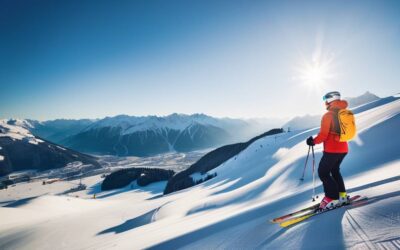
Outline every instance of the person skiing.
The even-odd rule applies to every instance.
[[[324,148],[322,157],[319,164],[318,171],[319,177],[323,184],[325,195],[319,206],[321,210],[331,209],[348,202],[348,198],[344,182],[340,170],[340,166],[348,151],[348,145],[347,141],[340,142],[340,127],[338,117],[338,111],[341,109],[346,109],[348,105],[347,101],[341,99],[340,92],[334,91],[326,94],[323,98],[324,99],[327,111],[323,116],[321,122],[321,126],[319,134],[314,139],[311,135],[306,141],[307,145],[311,146],[322,143]]]

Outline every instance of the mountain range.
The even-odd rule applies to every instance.
[[[210,148],[215,148],[223,145],[247,140],[270,129],[279,127],[288,128],[295,130],[306,129],[319,126],[321,115],[309,115],[296,117],[289,121],[282,119],[242,119],[216,118],[202,114],[187,115],[175,113],[167,116],[135,116],[121,115],[99,119],[87,119],[71,120],[61,119],[49,121],[19,120],[18,125],[28,130],[36,136],[79,152],[102,155],[129,156],[149,156],[169,152],[185,152]],[[353,98],[345,98],[349,103],[353,107],[378,100],[379,97],[369,92]]]
[[[24,120],[0,120],[0,176],[8,174],[12,172],[26,170],[35,170],[42,171],[57,168],[65,167],[68,163],[79,162],[83,164],[89,164],[95,167],[101,167],[94,157],[80,153],[76,151],[65,148],[41,138],[32,135],[29,130],[24,127],[30,126],[31,124]]]
[[[157,116],[133,116],[121,115],[94,120],[85,119],[79,120],[58,120],[41,122],[33,120],[23,120],[22,125],[33,134],[64,146],[81,152],[104,155],[129,156],[146,156],[169,152],[184,152],[215,147],[250,138],[256,134],[282,122],[278,119],[262,120],[254,120],[248,121],[240,119],[216,118],[202,114],[187,115],[174,113],[168,116],[161,117]]]

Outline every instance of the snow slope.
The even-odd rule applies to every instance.
[[[0,122],[0,137],[9,137],[13,139],[14,140],[25,140],[32,144],[37,145],[38,143],[42,143],[43,141],[39,139],[34,137],[29,131],[27,128],[32,126],[28,121],[24,120],[11,120],[1,119]]]
[[[321,119],[321,115],[306,115],[302,116],[298,116],[292,119],[282,126],[282,127],[286,129],[289,128],[292,130],[300,130],[312,127],[316,127],[320,125]],[[387,101],[388,99],[389,98],[384,98],[382,99],[375,95],[367,91],[367,92],[359,96],[355,97],[345,97],[344,100],[348,101],[349,108],[354,109],[352,110],[357,109],[361,106],[365,108],[365,107],[369,106],[365,104],[369,104],[374,102],[378,102],[383,100]]]
[[[286,230],[268,221],[272,218],[311,204],[312,184],[310,165],[304,182],[299,181],[307,153],[307,147],[304,142],[307,137],[318,133],[318,128],[261,138],[239,154],[214,170],[218,176],[197,186],[164,196],[160,195],[164,183],[155,183],[140,191],[127,188],[96,195],[99,199],[81,202],[77,199],[73,201],[67,201],[70,197],[49,195],[35,198],[15,207],[0,207],[0,217],[7,216],[8,224],[0,224],[0,249],[139,249],[292,249],[341,249],[345,248],[364,249],[398,249],[400,245],[400,192],[398,188],[400,183],[400,153],[399,148],[400,102],[399,98],[390,97],[382,99],[358,110],[356,119],[359,133],[357,139],[350,143],[350,152],[342,164],[342,171],[349,193],[369,196],[369,202],[361,206],[347,209],[339,209],[310,219]],[[33,219],[28,216],[39,208],[51,211],[48,216]],[[316,146],[316,159],[318,163],[322,154],[322,146]],[[317,193],[322,197],[322,186],[317,180]],[[60,199],[61,207],[53,207],[54,199]],[[7,197],[0,189],[0,202]],[[54,212],[68,206],[72,206],[61,213]],[[19,217],[26,218],[23,225]],[[94,192],[97,183],[89,192]]]

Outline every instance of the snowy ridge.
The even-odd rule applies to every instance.
[[[320,126],[320,119],[321,115],[311,115],[307,114],[307,115],[295,117],[283,125],[284,128],[289,128],[292,130],[300,130],[312,128]],[[382,101],[382,99],[375,95],[367,91],[367,92],[359,96],[355,97],[347,97],[343,99],[349,102],[349,109],[353,110],[363,110],[363,107],[367,107],[372,104],[376,102]],[[391,97],[396,99],[396,96]],[[384,100],[388,98],[383,98]]]
[[[349,105],[349,107],[353,108],[361,105],[375,101],[380,99],[379,97],[367,91],[367,92],[357,97],[353,98],[349,97],[344,99],[348,101]]]
[[[40,171],[58,168],[62,168],[70,162],[81,161],[95,167],[100,167],[99,163],[97,163],[94,157],[82,154],[49,142],[46,140],[42,140],[33,135],[27,128],[30,125],[23,120],[0,120],[0,144],[2,148],[0,151],[0,177],[16,171],[31,169],[39,170]]]
[[[0,121],[0,137],[9,137],[13,139],[14,140],[25,140],[32,144],[36,145],[43,142],[43,140],[38,139],[30,133],[28,129],[26,129],[33,126],[26,120],[7,120],[3,119],[1,120]]]
[[[241,124],[245,123],[244,121],[226,118],[220,119],[215,118],[202,114],[186,115],[177,113],[162,117],[154,116],[145,116],[139,117],[133,116],[121,115],[113,117],[108,117],[101,120],[88,127],[85,131],[91,130],[92,129],[108,127],[121,128],[122,130],[121,135],[131,134],[140,131],[145,131],[149,130],[161,131],[166,129],[177,130],[181,131],[189,127],[195,123],[206,125],[211,125],[217,127],[223,127],[230,123],[235,124]]]

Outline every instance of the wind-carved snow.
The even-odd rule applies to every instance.
[[[357,144],[359,146],[363,146],[364,143],[363,142],[359,135],[356,135],[354,139],[353,138],[353,142]]]
[[[276,151],[277,152],[273,154],[273,158],[277,159],[278,160],[282,160],[284,156],[288,153],[289,149],[284,147],[280,148]]]
[[[369,200],[366,204],[336,210],[314,217],[287,230],[269,222],[272,218],[291,212],[311,204],[312,187],[311,160],[307,168],[304,182],[299,181],[307,154],[306,138],[318,134],[318,128],[305,131],[284,133],[277,136],[267,136],[256,141],[239,154],[212,170],[217,176],[196,186],[165,196],[161,196],[165,183],[155,183],[140,190],[127,187],[102,193],[98,189],[102,179],[98,177],[80,196],[90,198],[95,191],[98,198],[89,200],[76,199],[68,201],[69,196],[46,196],[26,201],[16,207],[0,207],[0,217],[7,220],[6,224],[0,224],[0,248],[9,249],[32,248],[51,249],[62,244],[62,248],[69,249],[268,249],[343,249],[347,248],[362,249],[389,249],[398,244],[400,232],[400,193],[398,189],[400,182],[400,159],[399,142],[400,106],[396,100],[357,113],[356,120],[361,143],[350,142],[350,151],[344,160],[341,168],[349,195],[358,194],[368,196]],[[18,185],[0,192],[0,202],[8,201],[14,190],[22,191]],[[34,196],[35,189],[51,188],[34,182],[22,185]],[[315,147],[316,164],[322,156],[322,146]],[[323,194],[321,183],[317,178],[316,191],[321,200]],[[40,218],[33,216],[40,209]]]
[[[396,100],[391,103],[391,105],[385,105],[382,107],[376,107],[357,115],[357,123],[358,131],[359,133],[374,126],[399,114],[400,112],[400,100]],[[369,117],[374,117],[374,119],[373,120]]]

